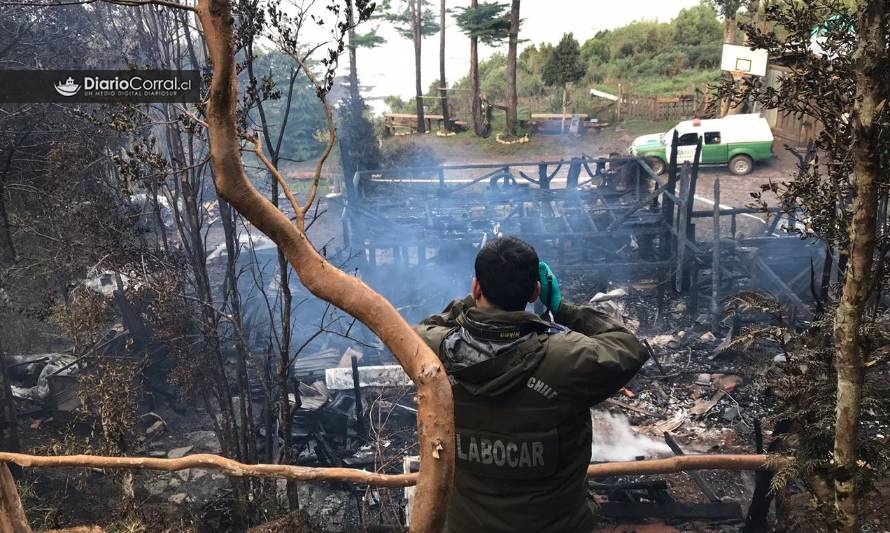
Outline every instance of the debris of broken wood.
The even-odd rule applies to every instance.
[[[654,435],[662,435],[666,432],[673,432],[683,425],[688,418],[687,412],[682,411],[678,411],[674,416],[669,419],[659,422],[651,426],[645,427],[643,430]]]
[[[695,416],[702,416],[711,410],[726,394],[724,390],[719,390],[712,395],[709,399],[698,399],[689,411],[689,414]]]
[[[616,407],[630,411],[647,416],[655,418],[660,418],[663,416],[659,413],[648,411],[643,409],[626,403],[615,399],[610,398],[604,401],[608,405]]]
[[[359,384],[360,388],[371,387],[406,387],[414,385],[400,365],[376,365],[358,367]],[[325,373],[325,383],[328,390],[354,390],[352,367],[346,368],[326,368]]]

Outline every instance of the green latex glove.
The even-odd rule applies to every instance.
[[[557,313],[561,303],[561,294],[557,278],[549,266],[542,260],[539,264],[539,279],[541,286],[540,301],[551,313]]]

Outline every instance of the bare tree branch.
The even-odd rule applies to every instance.
[[[390,488],[414,486],[420,477],[416,474],[379,474],[351,468],[321,468],[274,464],[245,464],[213,454],[194,454],[175,459],[136,457],[116,457],[89,455],[42,456],[5,452],[0,452],[0,462],[11,462],[23,467],[52,468],[74,468],[141,469],[167,471],[177,471],[192,468],[219,470],[234,476],[274,477],[307,482],[336,481]],[[738,471],[775,470],[786,466],[792,460],[783,456],[729,454],[689,455],[650,460],[610,462],[588,465],[587,476],[592,478],[626,475],[665,474],[693,470],[723,470]]]

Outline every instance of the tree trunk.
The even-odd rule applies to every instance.
[[[446,132],[451,132],[451,122],[449,108],[446,72],[445,46],[446,42],[446,0],[441,0],[440,9],[440,52],[439,56],[440,62],[440,88],[439,93],[440,97],[444,128]]]
[[[518,40],[520,21],[519,15],[520,11],[520,0],[512,0],[511,7],[511,25],[509,35],[509,39],[507,61],[507,108],[506,112],[507,134],[515,136],[517,132],[518,112],[518,100],[516,82],[516,71]]]
[[[471,102],[474,130],[477,136],[483,136],[483,124],[480,89],[478,49],[478,38],[471,35],[470,42],[470,72],[471,94],[472,102]],[[471,0],[471,9],[478,9],[478,0]]]
[[[233,326],[235,338],[236,372],[236,383],[239,399],[238,411],[236,415],[240,421],[240,431],[241,447],[244,452],[243,461],[250,463],[257,461],[256,450],[256,442],[253,419],[251,394],[249,385],[248,366],[249,353],[244,338],[240,293],[238,285],[238,267],[237,262],[240,244],[237,239],[237,220],[229,204],[222,199],[218,198],[218,205],[227,253],[226,272],[226,283],[229,293],[223,298],[229,302],[230,308],[229,319]]]
[[[417,129],[418,133],[426,133],[423,95],[422,78],[422,59],[421,55],[422,47],[422,4],[423,0],[414,0],[412,13],[413,17],[412,30],[414,42],[415,55],[416,101]]]
[[[28,523],[18,492],[14,479],[5,462],[0,462],[0,530],[4,533],[31,533],[32,531]]]
[[[735,39],[737,27],[735,12],[734,14],[724,13],[724,38],[723,40],[725,44],[735,44]],[[720,117],[733,114],[732,96],[725,97],[721,103],[721,110]],[[731,73],[727,72],[723,72],[722,76],[727,80],[731,80],[735,83]]]
[[[275,460],[288,465],[293,459],[291,451],[292,437],[292,423],[289,393],[289,383],[292,295],[289,284],[290,277],[288,260],[280,248],[276,248],[279,268],[278,281],[281,298],[279,317],[280,338],[278,349],[278,361],[275,374],[278,396],[276,400],[268,399],[269,404],[274,401],[278,404],[277,432],[273,432],[272,427],[267,427],[267,448],[274,448],[274,444],[280,436],[281,445],[280,454],[270,454],[269,461]],[[297,68],[291,74],[288,87],[284,117],[278,125],[279,129],[276,143],[272,142],[273,137],[268,119],[261,99],[257,103],[263,137],[273,165],[278,166],[282,143],[290,115],[296,79],[300,72]],[[357,68],[355,54],[354,14],[350,9],[347,13],[349,28],[350,60],[350,95],[354,88],[357,95]],[[298,486],[293,480],[286,480],[286,494],[289,510],[294,511],[299,509]],[[279,185],[276,177],[270,174],[268,183],[270,194],[269,200],[277,210],[279,206]],[[247,70],[251,80],[256,80],[253,68],[254,53],[251,42],[246,47],[248,57]],[[267,426],[274,426],[271,422],[267,413]],[[273,343],[270,333],[270,352]],[[270,353],[268,366],[272,366]],[[272,412],[271,404],[266,411]],[[276,317],[270,316],[270,322]],[[346,153],[341,150],[341,156]]]
[[[19,442],[17,428],[17,415],[15,405],[11,391],[11,386],[5,364],[2,357],[2,352],[0,352],[0,450],[5,451],[19,452]]]
[[[356,37],[354,15],[353,9],[351,5],[347,4],[346,9],[347,13],[348,35],[349,76],[350,94],[352,102],[356,101],[359,95],[359,91],[357,71],[357,53],[355,41]]]
[[[13,143],[13,145],[4,147],[6,154],[2,175],[0,175],[0,224],[2,224],[2,232],[6,243],[6,247],[0,249],[0,265],[4,265],[6,256],[13,264],[17,259],[17,253],[12,235],[11,226],[11,222],[8,215],[6,205],[6,190],[5,185],[8,172],[11,166],[16,147]]]
[[[420,474],[412,515],[412,531],[441,531],[444,525],[453,477],[455,436],[451,388],[442,364],[391,304],[357,278],[340,271],[318,253],[298,226],[257,191],[247,177],[241,157],[241,142],[237,129],[237,85],[232,7],[229,0],[199,0],[196,10],[205,35],[212,71],[207,110],[208,135],[218,194],[282,249],[304,286],[312,293],[357,318],[375,332],[400,363],[417,386],[419,448],[421,457]]]
[[[883,20],[888,12],[887,2],[883,0],[864,0],[859,2],[857,46],[854,56],[854,68],[856,76],[856,100],[852,115],[853,145],[853,185],[855,193],[852,205],[853,216],[849,229],[849,259],[834,325],[837,377],[836,433],[834,447],[835,479],[835,509],[838,515],[840,531],[852,533],[858,530],[858,496],[856,492],[857,446],[862,386],[864,376],[863,357],[860,341],[862,316],[869,296],[876,237],[877,185],[879,174],[878,160],[881,148],[878,137],[879,127],[876,120],[879,109],[890,95],[881,65],[888,39]]]
[[[565,124],[567,112],[567,84],[564,84],[563,90],[562,107],[561,129],[561,133],[565,134]]]
[[[736,39],[737,27],[736,13],[724,13],[724,44],[735,44]]]

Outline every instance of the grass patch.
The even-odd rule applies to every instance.
[[[669,77],[659,77],[634,80],[627,80],[621,81],[621,89],[624,94],[629,93],[652,96],[674,96],[682,94],[689,94],[693,85],[699,90],[706,90],[707,83],[719,80],[722,71],[716,70],[684,70],[676,75]],[[618,94],[618,81],[605,84],[598,84],[594,88],[613,94]]]
[[[675,126],[679,122],[675,120],[657,121],[634,119],[622,122],[621,125],[628,135],[637,136],[647,134],[664,132]]]
[[[442,163],[453,165],[482,162],[533,161],[574,157],[583,154],[594,156],[604,155],[613,150],[622,152],[628,148],[632,138],[645,134],[663,132],[675,126],[677,121],[634,120],[623,121],[620,125],[607,128],[600,133],[589,133],[585,136],[539,134],[531,135],[529,143],[508,145],[497,143],[496,137],[499,130],[494,129],[490,137],[486,138],[477,137],[473,131],[462,132],[446,137],[437,136],[434,132],[422,135],[391,137],[383,140],[384,148],[401,143],[411,143],[432,150]]]

